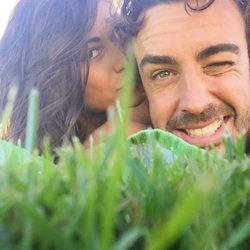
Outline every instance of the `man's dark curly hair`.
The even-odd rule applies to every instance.
[[[137,34],[140,28],[143,23],[143,13],[148,9],[159,4],[166,3],[173,3],[184,2],[184,7],[188,14],[195,11],[201,11],[208,8],[217,0],[123,0],[121,11],[124,21],[123,25],[121,28],[125,36],[124,39],[127,41],[132,37]],[[248,45],[248,48],[250,48],[250,0],[234,0],[236,3],[245,21],[246,33]]]

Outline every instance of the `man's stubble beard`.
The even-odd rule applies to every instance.
[[[217,105],[213,104],[208,104],[204,111],[197,115],[189,112],[184,112],[177,116],[172,117],[169,121],[166,126],[166,131],[172,132],[173,130],[187,128],[195,124],[204,123],[209,121],[213,121],[216,119],[222,119],[226,117],[230,117],[233,121],[234,130],[230,132],[230,128],[226,131],[229,133],[228,136],[231,136],[234,140],[238,138],[238,136],[244,133],[248,132],[249,138],[250,140],[250,105],[244,110],[239,114],[237,114],[234,108],[224,103],[222,103]],[[249,146],[250,148],[250,141]]]

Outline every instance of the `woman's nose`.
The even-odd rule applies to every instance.
[[[123,52],[118,48],[117,47],[114,49],[113,56],[113,67],[116,73],[121,73],[124,69],[125,60],[125,56]],[[112,60],[111,57],[110,60]]]

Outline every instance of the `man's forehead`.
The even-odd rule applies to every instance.
[[[164,35],[165,32],[169,33],[176,32],[176,27],[172,25],[175,23],[177,19],[181,22],[185,22],[185,19],[188,14],[185,11],[182,3],[177,3],[179,4],[159,4],[145,11],[144,16],[144,21],[142,26],[138,33],[137,38],[141,39],[140,38],[140,36],[143,36],[143,39],[147,39],[147,36],[153,37],[160,34]],[[183,15],[180,15],[180,8],[183,9]]]
[[[236,6],[231,1],[221,0],[220,3],[215,3],[206,10],[191,15],[186,12],[183,6],[183,3],[179,3],[159,4],[150,9],[145,12],[145,17],[143,25],[134,40],[135,46],[138,44],[143,50],[143,46],[150,47],[150,49],[165,42],[166,37],[169,42],[175,42],[175,39],[183,39],[202,40],[204,37],[213,43],[213,39],[216,39],[218,35],[221,35],[221,29],[225,27],[225,37],[228,31],[230,35],[235,30],[230,30],[230,23],[236,20],[232,18],[232,14],[238,18],[237,21],[242,26],[243,20]],[[208,33],[207,28],[214,32],[209,34]],[[189,37],[193,34],[198,37]]]

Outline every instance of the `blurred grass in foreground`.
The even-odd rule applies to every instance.
[[[35,155],[28,160],[16,166],[11,159],[0,166],[0,249],[155,249],[249,249],[250,237],[250,166],[250,157],[236,158],[228,163],[220,158],[211,160],[208,156],[201,159],[191,159],[185,162],[176,160],[168,165],[159,158],[155,157],[152,167],[148,169],[137,159],[131,156],[128,141],[119,138],[119,134],[114,134],[106,144],[97,146],[94,156],[91,160],[84,152],[81,144],[76,139],[73,146],[64,146],[57,151],[60,158],[58,165],[53,165],[47,143],[43,161],[37,161]]]
[[[105,249],[110,250],[133,249],[137,250],[144,249],[152,250],[169,249],[209,249],[225,250],[230,249],[250,249],[250,158],[243,153],[245,142],[242,138],[234,147],[229,140],[225,140],[227,150],[226,160],[219,157],[210,157],[210,152],[198,157],[178,158],[169,163],[165,162],[159,154],[155,153],[150,169],[146,166],[130,152],[131,146],[125,135],[125,127],[129,111],[125,111],[119,124],[105,144],[96,145],[91,147],[92,158],[85,152],[82,145],[76,138],[71,145],[65,145],[57,150],[60,161],[54,166],[49,143],[45,141],[43,158],[39,158],[35,152],[29,157],[17,164],[10,156],[0,163],[0,249]],[[128,84],[123,93],[122,102],[128,102],[132,86]],[[133,81],[129,72],[124,79],[128,82]]]

